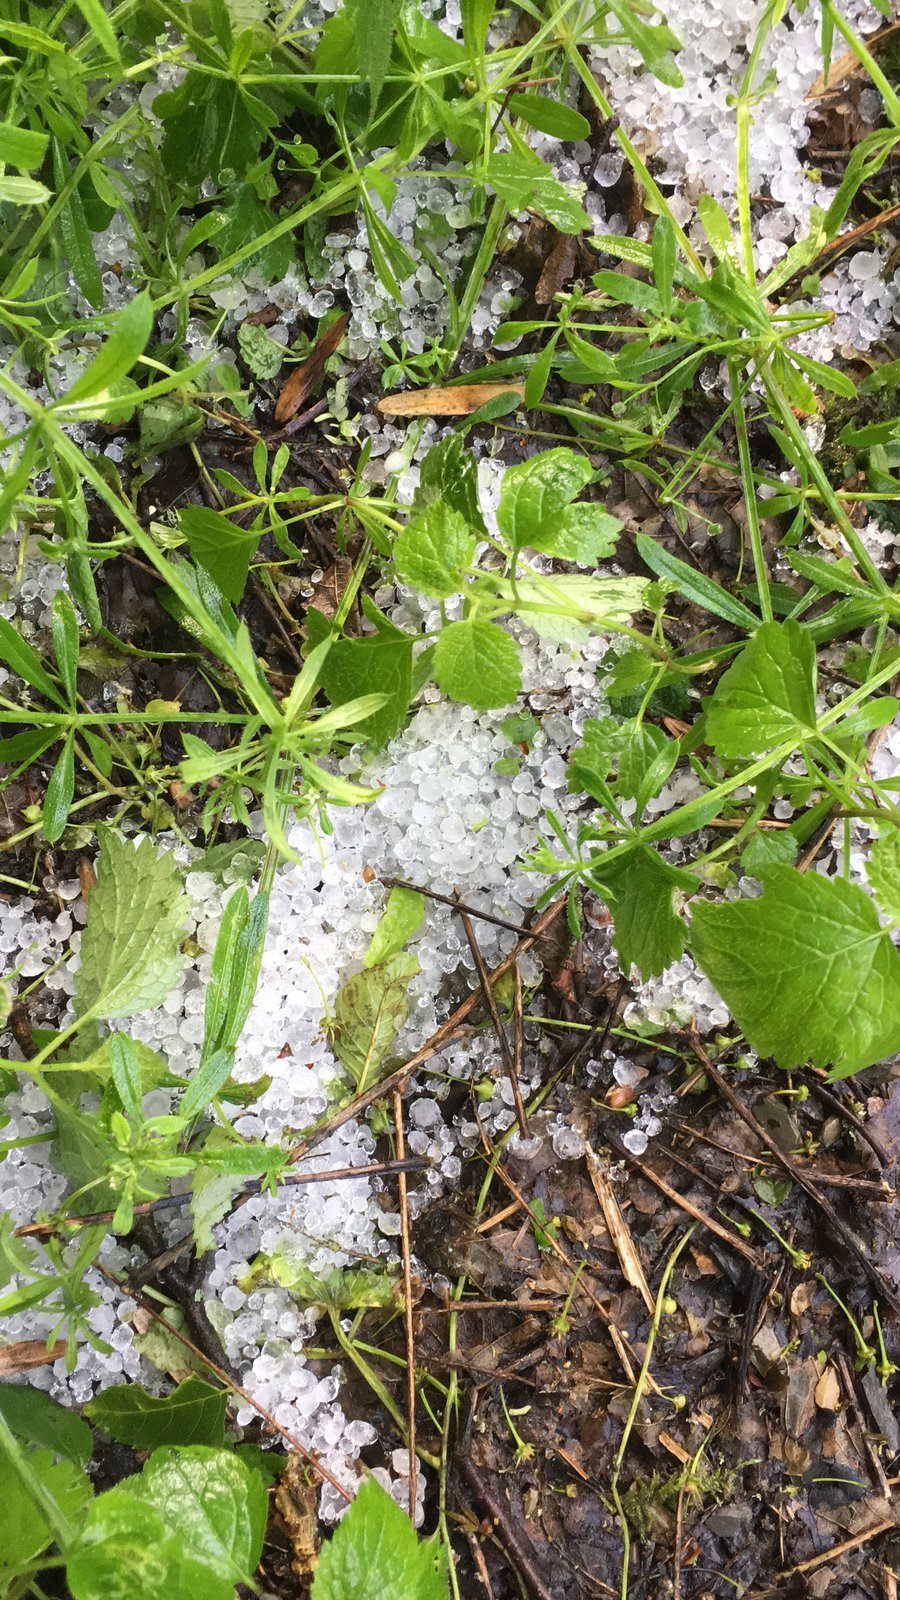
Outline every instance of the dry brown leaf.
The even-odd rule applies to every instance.
[[[632,1287],[639,1291],[651,1315],[655,1310],[655,1299],[648,1285],[638,1253],[626,1224],[613,1189],[605,1172],[590,1146],[586,1146],[585,1157],[589,1175],[603,1213],[605,1222],[616,1251],[625,1280]]]
[[[827,90],[843,80],[865,72],[865,68],[854,52],[849,51],[836,60],[832,61],[827,79],[821,73],[807,92],[806,99],[811,100],[822,97]],[[900,23],[893,23],[866,41],[866,46],[870,53],[876,53],[886,42],[900,31]]]
[[[816,1407],[821,1410],[836,1412],[840,1406],[841,1394],[839,1378],[834,1368],[829,1365],[824,1369],[815,1388],[814,1397]]]
[[[316,342],[306,360],[294,368],[281,390],[276,403],[274,414],[276,423],[281,424],[291,419],[299,409],[301,404],[318,385],[323,373],[326,361],[334,354],[344,335],[347,323],[347,315],[341,313]]]
[[[0,1377],[6,1378],[22,1372],[52,1363],[64,1355],[66,1350],[66,1342],[60,1339],[49,1351],[45,1340],[25,1340],[0,1348]]]
[[[484,383],[479,384],[438,387],[407,391],[385,397],[376,404],[383,416],[413,416],[434,415],[457,416],[470,415],[491,399],[506,394],[513,394],[521,399],[524,395],[524,383]]]
[[[303,1579],[309,1576],[317,1565],[319,1544],[317,1517],[318,1494],[316,1485],[308,1469],[298,1453],[290,1453],[275,1491],[275,1505],[283,1520],[293,1549],[292,1569],[297,1577]]]

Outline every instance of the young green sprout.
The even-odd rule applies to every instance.
[[[531,1460],[535,1453],[534,1446],[521,1438],[513,1421],[513,1417],[527,1415],[531,1408],[527,1406],[511,1411],[508,1406],[503,1388],[501,1386],[500,1393],[502,1407],[507,1424],[515,1445],[515,1465],[519,1466]]]

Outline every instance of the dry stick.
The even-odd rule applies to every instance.
[[[353,1497],[320,1461],[256,1399],[158,1312],[149,1301],[149,1297],[105,1269],[99,1262],[93,1263],[106,1279],[123,1293],[139,1301],[143,1309],[211,1372],[216,1376],[221,1383],[254,1410],[326,1481],[349,1503]]]
[[[403,1089],[412,1073],[455,1039],[461,1025],[482,1000],[482,992],[478,989],[471,992],[427,1043],[403,1065],[310,1132],[290,1153],[290,1161],[296,1161],[307,1154],[339,1127],[358,1116],[377,1100],[396,1089]],[[532,928],[503,959],[487,979],[491,987],[514,967],[518,958],[542,936],[563,910],[566,897],[560,897],[545,909]]]
[[[537,1600],[553,1600],[553,1596],[543,1581],[530,1554],[523,1548],[518,1531],[498,1499],[485,1485],[475,1464],[470,1458],[460,1454],[457,1459],[457,1465],[475,1498],[487,1511],[524,1583]]]
[[[855,1131],[870,1147],[881,1165],[890,1164],[890,1157],[887,1149],[867,1125],[837,1095],[832,1093],[815,1077],[806,1076],[805,1080],[812,1093],[842,1119],[849,1123]]]
[[[411,1252],[409,1214],[408,1210],[406,1174],[401,1171],[398,1178],[398,1196],[401,1226],[405,1337],[407,1374],[409,1511],[411,1521],[415,1524],[417,1472],[415,1425],[416,1391],[415,1362],[415,1343],[413,1322]],[[392,1097],[396,1147],[398,1159],[402,1161],[405,1154],[405,1138],[403,1120],[402,1091],[395,1090]]]
[[[740,1236],[732,1232],[679,1193],[648,1166],[616,1141],[613,1147],[648,1181],[674,1204],[744,1257],[757,1270],[761,1270],[762,1263],[757,1251],[743,1241]]]
[[[754,1132],[765,1148],[769,1149],[776,1160],[817,1205],[864,1274],[895,1312],[900,1312],[900,1301],[877,1267],[870,1259],[830,1202],[790,1156],[779,1149],[751,1110],[744,1104],[731,1086],[710,1060],[698,1039],[692,1038],[692,1047],[708,1076],[744,1123]]]
[[[293,1172],[283,1174],[278,1180],[278,1188],[284,1184],[303,1185],[376,1176],[390,1176],[426,1170],[433,1164],[427,1157],[405,1157],[397,1161],[376,1162],[365,1166],[333,1169],[311,1173]],[[58,1232],[63,1233],[114,1219],[114,1210],[60,1218],[51,1222],[37,1222],[25,1225],[16,1230],[16,1236],[48,1236]],[[180,1194],[163,1196],[134,1206],[134,1216],[143,1216],[189,1203],[191,1196],[190,1191]],[[267,1180],[252,1180],[244,1188],[244,1194],[259,1193]]]
[[[505,1071],[511,1087],[519,1131],[525,1139],[530,1136],[517,1074],[517,1063],[510,1049],[504,1025],[495,1000],[489,976],[469,916],[460,909],[459,915],[475,964],[481,991],[497,1037]]]
[[[849,1553],[873,1539],[890,1530],[896,1529],[898,1525],[896,1516],[880,1521],[838,1545],[820,1553],[795,1566],[789,1570],[786,1576],[796,1576],[810,1572]]]
[[[490,913],[479,910],[452,897],[393,876],[387,876],[379,879],[383,886],[388,888],[395,887],[405,889],[423,896],[439,904],[464,912],[473,918],[525,937],[530,937],[532,930],[522,925],[514,923]]]

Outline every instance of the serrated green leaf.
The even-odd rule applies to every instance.
[[[382,1600],[447,1600],[446,1556],[436,1541],[419,1542],[408,1516],[374,1478],[366,1478],[361,1484],[354,1502],[329,1543],[322,1548],[313,1581],[312,1600],[371,1600],[375,1594]]]
[[[397,733],[403,722],[412,697],[414,639],[376,613],[377,633],[361,638],[335,640],[318,670],[318,681],[334,707],[345,705],[367,692],[377,692],[385,697],[381,706],[356,725],[358,737],[380,746]],[[306,614],[308,642],[315,647],[329,637],[331,626],[323,614],[311,607]]]
[[[261,535],[261,529],[240,529],[222,512],[200,506],[186,506],[180,511],[179,522],[194,560],[208,572],[225,597],[236,604],[242,598],[248,575],[250,563],[256,553]]]
[[[705,708],[707,740],[720,757],[739,758],[760,754],[786,740],[800,742],[815,735],[815,646],[799,624],[789,619],[783,623],[771,622],[761,625],[719,681]]]
[[[106,1389],[84,1407],[85,1414],[95,1426],[100,1427],[114,1439],[135,1449],[152,1450],[165,1445],[223,1445],[227,1390],[218,1389],[192,1374],[178,1385],[174,1392],[164,1397],[152,1396],[134,1382]]]
[[[90,1428],[75,1411],[54,1401],[46,1393],[27,1384],[5,1383],[0,1386],[0,1413],[13,1433],[20,1439],[83,1467],[90,1460],[93,1444]]]
[[[444,502],[436,499],[420,514],[412,518],[395,540],[393,552],[395,566],[402,579],[432,598],[447,598],[459,592],[462,587],[466,571],[472,563],[476,546],[476,535],[462,515]]]
[[[386,906],[363,960],[364,968],[370,968],[386,960],[401,950],[408,941],[418,932],[424,916],[425,906],[424,897],[416,891],[394,886],[390,891]]]
[[[271,337],[264,327],[245,321],[239,327],[237,331],[238,344],[242,358],[253,376],[262,381],[271,380],[277,375],[284,363],[285,355],[285,348]]]
[[[487,534],[479,500],[477,461],[471,452],[466,449],[461,434],[454,432],[448,434],[428,451],[421,464],[420,480],[415,492],[412,504],[412,515],[420,512],[437,500],[441,500],[460,514],[480,538]]]
[[[592,223],[580,202],[580,195],[575,188],[564,185],[556,176],[550,167],[524,146],[514,151],[495,153],[488,161],[485,174],[486,180],[513,213],[533,210],[551,222],[560,232],[573,234],[590,231]]]
[[[740,857],[741,870],[750,875],[760,877],[772,866],[793,866],[798,854],[798,841],[790,829],[759,829],[751,836]]]
[[[866,863],[866,877],[881,909],[892,920],[900,919],[900,833],[895,830],[881,834],[872,845]]]
[[[229,1174],[213,1171],[203,1166],[198,1166],[195,1171],[191,1196],[190,1207],[195,1243],[198,1257],[216,1248],[216,1241],[212,1230],[229,1215],[235,1197],[242,1187],[242,1180]]]
[[[435,650],[434,663],[435,680],[444,693],[479,710],[503,707],[514,700],[521,686],[521,673],[517,646],[511,636],[495,624],[471,618],[444,626],[439,636]]]
[[[383,1062],[408,1014],[407,990],[410,980],[419,970],[418,960],[412,953],[401,952],[393,955],[379,965],[352,976],[338,991],[327,1029],[334,1053],[360,1093],[376,1079]]]
[[[193,1445],[185,1448],[165,1447],[153,1453],[142,1472],[96,1498],[89,1510],[83,1533],[68,1558],[66,1576],[74,1600],[132,1600],[137,1593],[145,1600],[232,1600],[235,1583],[250,1583],[261,1553],[268,1501],[261,1478],[229,1451]]]
[[[787,867],[771,867],[766,874],[762,898],[721,904],[693,903],[689,946],[702,970],[714,984],[755,1050],[789,1070],[810,1061],[818,1067],[832,1066],[832,1077],[843,1077],[900,1050],[900,959],[872,904],[860,888],[842,879],[827,879],[813,872],[805,875]]]
[[[187,903],[172,852],[158,856],[153,840],[145,836],[137,846],[108,829],[101,837],[98,882],[91,892],[87,924],[81,940],[81,965],[75,979],[75,1002],[78,1015],[106,1019],[129,1016],[159,1004],[171,989],[183,964],[181,946]]]
[[[683,920],[674,909],[675,890],[688,891],[696,886],[696,880],[691,874],[671,867],[651,848],[639,843],[605,867],[601,864],[592,870],[592,880],[609,907],[613,917],[613,943],[623,972],[627,977],[632,965],[637,966],[644,980],[661,972],[682,955],[686,940],[686,930]]]
[[[395,1304],[394,1284],[386,1272],[363,1268],[333,1268],[316,1275],[305,1264],[284,1253],[276,1252],[267,1264],[266,1273],[272,1280],[290,1291],[293,1296],[308,1307],[343,1311],[377,1307],[384,1308]]]

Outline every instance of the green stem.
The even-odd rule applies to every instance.
[[[766,561],[762,540],[746,417],[743,404],[740,368],[736,356],[728,356],[727,367],[732,396],[737,398],[734,415],[749,536],[763,622],[774,620]]]

